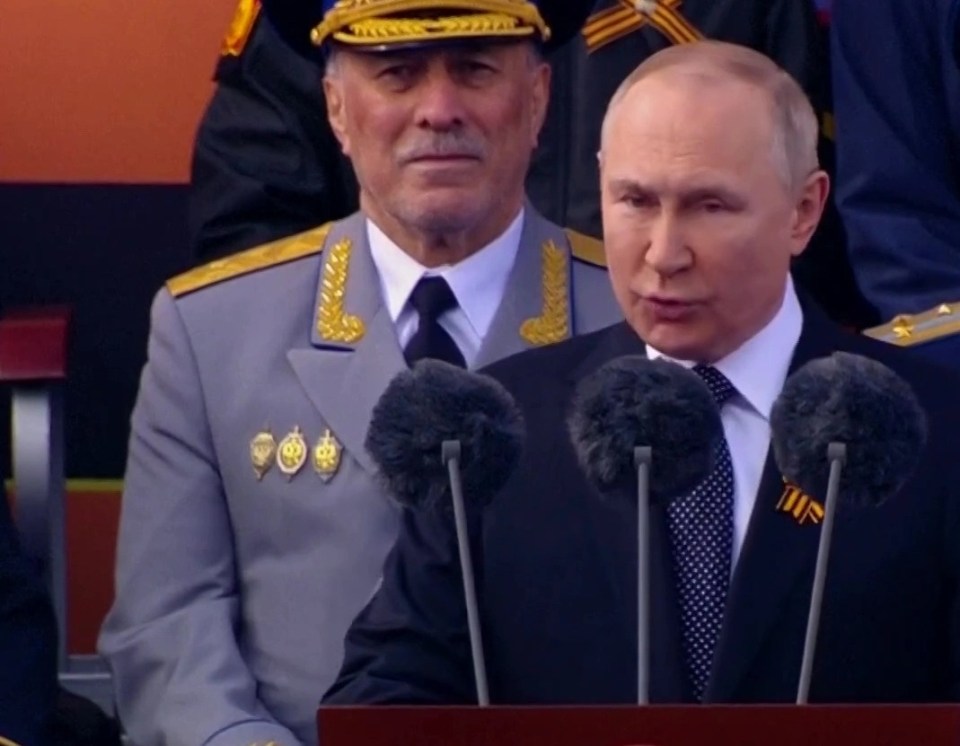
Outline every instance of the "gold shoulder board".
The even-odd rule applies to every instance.
[[[864,330],[863,335],[900,346],[912,346],[960,333],[960,302],[955,303],[945,303],[918,314],[901,314],[884,324]]]
[[[321,252],[332,223],[327,223],[318,227],[237,253],[201,266],[174,277],[167,282],[167,288],[174,297],[180,297],[226,280],[285,263]]]
[[[607,267],[603,244],[601,240],[579,232],[569,228],[566,228],[565,232],[570,243],[573,256],[579,260],[598,267],[605,268]]]
[[[239,57],[242,53],[250,36],[261,9],[260,0],[239,0],[230,24],[221,44],[221,56]]]

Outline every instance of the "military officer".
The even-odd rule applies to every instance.
[[[562,42],[568,14],[586,14],[569,1],[488,0],[455,4],[425,0],[343,0],[318,7],[294,2],[273,11],[289,20],[296,11],[317,11],[293,26],[330,56],[323,84],[332,130],[358,176],[360,211],[349,217],[209,264],[169,281],[154,302],[148,356],[133,417],[119,539],[115,600],[101,632],[100,648],[111,664],[121,719],[136,745],[315,744],[314,709],[340,666],[344,631],[374,590],[398,527],[398,508],[383,492],[363,443],[372,408],[391,378],[409,362],[432,356],[473,367],[608,325],[618,319],[598,242],[549,223],[524,199],[523,178],[546,111],[550,73],[538,47]]]

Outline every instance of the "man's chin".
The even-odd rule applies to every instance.
[[[632,325],[634,329],[645,343],[671,359],[703,362],[709,359],[709,347],[703,336],[685,324],[675,323],[650,323],[646,321],[641,321]]]
[[[406,215],[404,221],[416,226],[422,231],[444,233],[465,230],[475,225],[479,218],[477,210],[468,208],[473,204],[460,200],[439,199],[426,204],[420,199],[418,205],[407,205],[404,211]]]

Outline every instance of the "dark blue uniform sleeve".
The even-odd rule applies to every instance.
[[[471,659],[467,618],[452,510],[441,512],[414,511],[404,510],[400,536],[385,563],[382,585],[351,627],[345,641],[345,660],[339,677],[324,699],[324,704],[472,704],[477,702]],[[475,539],[473,557],[475,571],[481,567]],[[477,536],[477,516],[469,518],[473,538]]]
[[[958,137],[960,133],[960,77],[952,52],[954,30],[947,23],[956,0],[834,0],[832,15],[833,90],[837,130],[837,200],[847,230],[850,259],[860,288],[882,318],[921,311],[941,303],[960,300],[960,197],[958,190]]]
[[[195,257],[206,260],[296,233],[352,213],[357,208],[357,187],[349,162],[343,155],[326,118],[321,69],[287,47],[270,24],[261,15],[239,57],[222,57],[217,70],[217,87],[200,123],[193,156],[189,200],[190,240]]]
[[[41,746],[49,743],[57,692],[56,659],[56,627],[51,606],[40,581],[21,552],[7,502],[0,486],[0,737],[21,746]]]

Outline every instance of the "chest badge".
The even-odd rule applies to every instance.
[[[304,465],[307,459],[308,447],[300,428],[296,426],[293,431],[286,435],[280,443],[277,452],[276,460],[279,470],[290,478],[297,474]]]
[[[258,480],[261,480],[266,473],[271,468],[277,453],[277,443],[272,433],[267,428],[254,436],[250,442],[249,449],[251,462],[255,473]]]
[[[342,451],[342,446],[328,428],[327,428],[316,444],[313,450],[313,465],[320,478],[325,482],[329,482],[339,469]]]

